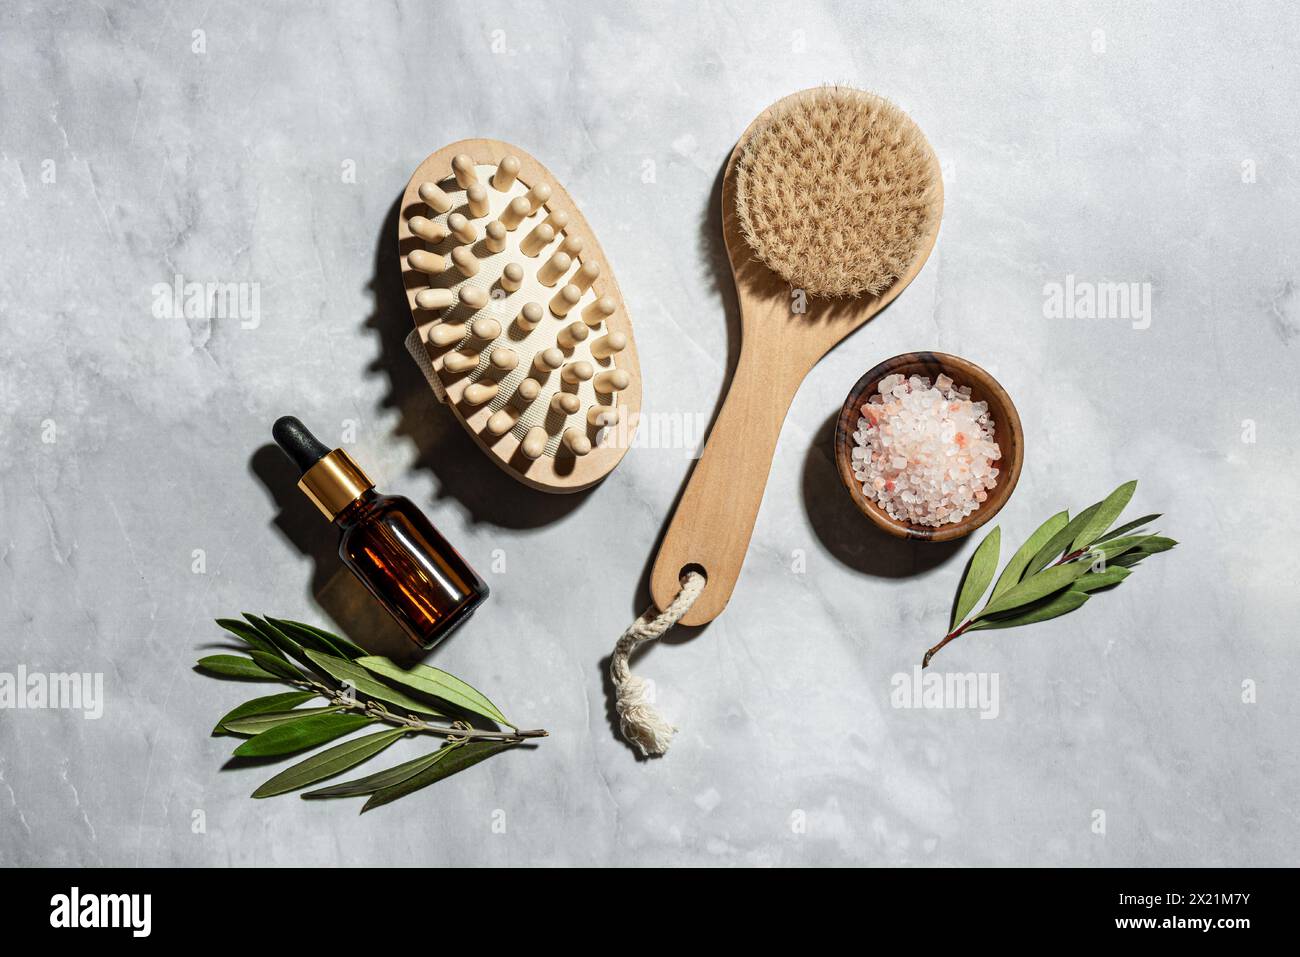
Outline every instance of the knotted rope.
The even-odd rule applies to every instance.
[[[641,644],[660,638],[683,617],[703,591],[706,580],[700,572],[690,571],[683,576],[681,590],[665,610],[661,612],[653,605],[631,624],[619,639],[611,656],[610,673],[616,692],[615,708],[619,716],[620,730],[624,738],[644,755],[661,755],[666,753],[676,729],[649,703],[647,681],[632,674],[629,667],[629,658]]]

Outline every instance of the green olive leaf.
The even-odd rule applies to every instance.
[[[416,699],[377,680],[364,668],[349,660],[307,649],[306,654],[322,671],[341,682],[346,682],[361,694],[408,711],[437,716],[442,715],[434,706]]]
[[[316,754],[274,776],[255,790],[251,796],[255,798],[263,798],[292,791],[331,777],[365,761],[382,751],[409,732],[401,728],[381,731],[339,744]]]
[[[1113,539],[1103,543],[1094,543],[1079,559],[1086,562],[1095,563],[1099,558],[1108,563],[1113,558],[1132,550],[1139,550],[1151,539],[1156,536],[1146,534],[1133,536],[1125,536]]]
[[[244,742],[232,753],[237,757],[265,757],[289,754],[325,743],[373,722],[373,718],[365,715],[334,713],[310,715],[272,728]]]
[[[1177,541],[1167,537],[1152,535],[1137,550],[1146,555],[1156,554],[1171,549],[1177,545]]]
[[[1131,500],[1137,485],[1136,479],[1122,484],[1103,500],[1088,521],[1082,524],[1070,546],[1071,552],[1090,546],[1108,530]]]
[[[1027,565],[1021,579],[1022,581],[1034,575],[1053,560],[1064,554],[1082,527],[1095,513],[1102,503],[1098,502],[1083,510],[1052,536]]]
[[[253,650],[248,653],[252,659],[265,670],[282,678],[292,681],[300,681],[304,676],[300,671],[278,654],[274,654],[257,650]]]
[[[221,677],[245,680],[281,680],[280,677],[267,671],[252,659],[241,656],[225,654],[219,654],[202,658],[197,663],[197,667],[214,675]]]
[[[1107,562],[1107,567],[1119,567],[1132,568],[1137,566],[1144,559],[1148,557],[1146,553],[1136,550],[1115,557]]]
[[[397,784],[374,792],[368,799],[362,809],[362,813],[396,800],[476,764],[502,751],[515,746],[519,742],[497,741],[469,741],[462,744],[447,745],[444,749],[447,754],[423,770]]]
[[[1117,585],[1131,574],[1130,569],[1116,565],[1106,567],[1103,571],[1090,572],[1085,574],[1073,582],[1070,587],[1071,591],[1089,593]]]
[[[286,658],[295,660],[309,667],[311,663],[305,656],[303,646],[260,617],[244,611],[243,616],[261,637],[279,649]]]
[[[1000,527],[995,527],[983,540],[973,553],[964,573],[956,602],[954,606],[950,630],[954,629],[961,623],[983,595],[993,578],[1000,555]]]
[[[1079,562],[1074,562],[1045,569],[1019,583],[1006,591],[999,598],[991,600],[976,618],[983,619],[992,615],[1022,607],[1069,586],[1078,577],[1088,572],[1089,565]]]
[[[338,712],[343,710],[343,706],[323,706],[319,707],[266,713],[225,721],[223,726],[227,731],[241,736],[252,737],[278,726],[312,715]]]
[[[283,658],[284,654],[278,647],[259,633],[254,627],[241,621],[221,618],[214,622],[224,629],[242,640],[255,650]]]
[[[216,735],[226,733],[223,727],[225,722],[264,713],[288,711],[317,696],[316,691],[294,691],[259,697],[243,703],[230,711],[219,720],[212,733]]]
[[[1061,511],[1048,519],[1032,534],[1010,559],[994,587],[991,598],[996,598],[1020,581],[1031,560],[1053,536],[1067,525],[1069,521],[1068,511]]]
[[[366,655],[366,651],[346,638],[319,628],[295,621],[279,619],[265,615],[265,620],[286,635],[300,643],[324,652],[351,660]]]
[[[1161,513],[1146,515],[1118,527],[1108,532],[1096,540],[1093,544],[1100,544],[1119,537],[1149,524],[1162,517]]]
[[[448,703],[459,709],[485,717],[502,725],[515,727],[487,697],[471,686],[452,675],[427,665],[416,665],[408,669],[404,669],[387,658],[379,656],[367,656],[356,660],[358,664],[383,678]]]
[[[972,625],[970,630],[1002,629],[1045,621],[1075,610],[1088,601],[1090,597],[1088,593],[1074,590],[1070,588],[1036,601],[1009,614],[979,619]]]
[[[361,778],[305,793],[301,797],[310,799],[321,798],[346,797],[365,795],[401,783],[444,757],[451,749],[444,747],[439,750],[393,767]]]

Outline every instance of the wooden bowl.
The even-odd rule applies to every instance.
[[[897,537],[936,542],[950,541],[966,536],[994,517],[1010,497],[1019,479],[1023,461],[1023,431],[1017,411],[1008,394],[988,372],[965,359],[941,353],[917,352],[898,355],[879,364],[860,378],[847,397],[838,418],[835,433],[835,455],[840,478],[860,510],[885,531]],[[998,478],[986,501],[960,522],[936,527],[923,526],[894,519],[864,493],[862,486],[853,475],[852,452],[861,408],[875,392],[881,379],[895,373],[905,376],[918,375],[934,381],[940,373],[948,375],[956,386],[969,386],[972,400],[986,402],[994,423],[994,437],[1003,455],[997,463]]]

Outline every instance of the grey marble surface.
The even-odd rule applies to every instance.
[[[0,14],[0,639],[0,671],[103,673],[104,716],[50,709],[0,711],[0,863],[112,865],[938,864],[1235,865],[1297,864],[1296,449],[1297,298],[1297,16],[1293,5],[852,3],[404,4],[112,3],[8,3]],[[686,420],[713,415],[737,341],[718,227],[718,171],[740,131],[771,100],[825,80],[854,83],[891,96],[916,118],[943,160],[948,204],[935,255],[894,307],[826,358],[803,385],[787,420],[744,573],[726,614],[649,652],[637,664],[682,732],[665,760],[639,761],[612,733],[601,665],[618,634],[647,601],[646,568],[691,461],[682,448],[639,448],[594,492],[561,499],[529,493],[496,471],[434,401],[400,345],[408,326],[393,253],[394,203],[415,164],[439,145],[477,134],[518,142],[548,165],[581,204],[613,264],[636,326],[649,411]],[[190,670],[219,634],[210,619],[248,609],[318,622],[379,641],[388,628],[335,562],[332,539],[267,443],[273,418],[291,411],[349,449],[387,489],[412,496],[490,581],[494,596],[469,626],[430,656],[553,735],[534,751],[507,755],[360,819],[356,804],[247,799],[266,770],[222,770],[230,745],[206,731],[246,690]],[[900,544],[872,532],[839,487],[828,449],[832,417],[855,378],[879,360],[918,347],[960,353],[992,370],[1017,401],[1029,441],[1024,477],[999,522],[1017,542],[1053,510],[1085,505],[1128,477],[1141,479],[1134,509],[1168,513],[1161,526],[1184,543],[1075,615],[1029,629],[968,636],[948,647],[936,667],[999,675],[999,715],[894,708],[890,687],[944,631],[952,593],[971,548]],[[1150,284],[1150,317],[1049,318],[1045,290],[1066,280]],[[154,289],[179,277],[257,290],[255,316],[167,316]]]

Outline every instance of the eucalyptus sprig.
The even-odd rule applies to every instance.
[[[295,791],[339,774],[370,759],[406,735],[426,734],[444,738],[439,748],[423,756],[369,776],[303,793],[304,799],[368,795],[362,812],[398,799],[531,738],[547,737],[546,730],[520,730],[481,692],[446,672],[422,664],[406,669],[385,657],[373,656],[346,638],[300,622],[244,614],[244,620],[218,619],[216,623],[248,646],[247,655],[216,654],[199,660],[198,669],[220,678],[284,683],[299,690],[255,698],[236,707],[219,720],[212,734],[246,737],[233,753],[238,758],[282,757],[315,748],[367,726],[378,724],[390,726],[325,749],[273,776],[251,795],[260,798]],[[314,699],[323,699],[322,706],[299,707]]]
[[[1001,532],[996,526],[975,550],[960,584],[948,634],[924,655],[922,667],[945,645],[967,631],[1007,628],[1045,621],[1078,609],[1095,594],[1118,586],[1147,556],[1165,551],[1178,544],[1173,540],[1144,530],[1161,515],[1146,515],[1115,528],[1111,528],[1133,496],[1137,483],[1131,480],[1071,519],[1067,511],[1058,512],[1041,525],[1007,562],[981,612],[967,618],[993,580],[999,558]]]

